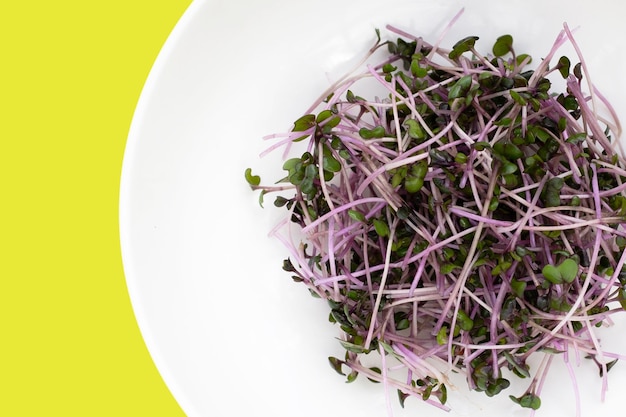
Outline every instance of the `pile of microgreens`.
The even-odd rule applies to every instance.
[[[493,396],[510,386],[504,374],[530,379],[527,391],[511,400],[533,410],[539,409],[541,388],[553,358],[561,354],[571,372],[571,354],[588,357],[599,366],[605,388],[607,370],[622,356],[602,351],[595,329],[611,322],[610,315],[626,307],[626,160],[615,148],[620,129],[612,107],[590,82],[586,65],[566,24],[548,53],[535,69],[528,69],[532,57],[514,52],[511,35],[498,37],[490,55],[482,55],[475,49],[476,36],[465,37],[448,50],[388,26],[400,39],[383,42],[379,37],[367,58],[384,45],[389,49],[385,60],[339,80],[285,135],[271,135],[277,142],[270,150],[304,141],[307,151],[284,162],[285,176],[275,185],[260,185],[260,178],[247,169],[246,177],[253,189],[278,193],[274,204],[289,211],[283,225],[296,225],[304,239],[275,232],[291,252],[282,267],[330,305],[330,321],[340,325],[345,358],[329,358],[331,366],[351,382],[360,374],[397,391],[401,402],[412,395],[445,409],[449,371],[464,373],[470,388]],[[371,99],[358,96],[354,88],[363,79],[375,80],[385,90],[386,97]],[[581,62],[572,66],[568,57],[553,58],[560,46],[570,40]],[[550,77],[563,77],[567,91],[552,93]],[[363,359],[369,352],[380,352],[380,366],[366,366]],[[528,365],[529,356],[544,353],[536,370]],[[606,118],[598,113],[600,106],[610,115]]]

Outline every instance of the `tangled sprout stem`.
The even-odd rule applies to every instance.
[[[259,177],[246,170],[247,181],[262,194],[278,192],[274,205],[285,208],[289,214],[274,234],[291,252],[283,268],[331,306],[330,319],[342,329],[343,358],[329,358],[332,367],[351,381],[361,374],[397,391],[401,402],[413,395],[445,409],[449,371],[463,372],[470,388],[493,396],[510,386],[502,371],[530,380],[526,394],[510,399],[532,410],[539,408],[541,387],[555,354],[566,358],[570,349],[594,359],[604,377],[620,355],[603,352],[594,329],[611,322],[610,316],[626,306],[626,227],[626,162],[616,146],[621,129],[611,106],[590,82],[583,58],[566,25],[549,52],[535,69],[529,69],[533,58],[515,52],[511,35],[500,36],[487,56],[476,51],[477,36],[465,37],[448,50],[388,26],[398,37],[396,41],[377,41],[368,57],[384,46],[389,50],[386,59],[340,79],[286,134],[271,136],[276,142],[268,151],[303,141],[307,151],[284,162],[285,176],[274,185],[261,185]],[[381,98],[368,99],[356,94],[360,82],[372,79],[383,93]],[[573,66],[567,57],[554,58],[559,48],[569,41],[578,52],[579,63]],[[362,359],[372,352],[381,354],[381,367],[367,367]],[[566,92],[551,92],[553,77],[565,79]],[[532,354],[546,355],[538,369],[531,369],[527,361]],[[294,238],[292,225],[304,238]]]

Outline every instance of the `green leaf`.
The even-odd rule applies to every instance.
[[[507,34],[508,35],[503,35],[498,38],[495,43],[492,49],[493,54],[497,57],[505,55],[512,51],[512,46],[513,40],[512,36]]]
[[[404,330],[410,327],[410,322],[407,318],[400,320],[396,325],[396,330],[401,331],[399,330]]]
[[[513,280],[512,280],[510,285],[511,285],[512,290],[515,295],[520,298],[523,298],[525,289],[526,289],[527,283],[523,281]]]
[[[308,114],[303,116],[294,122],[293,132],[294,131],[304,131],[314,126],[316,120],[316,116],[312,114]]]
[[[565,56],[563,56],[559,59],[557,67],[562,77],[565,79],[569,76],[570,70],[570,66],[571,64],[569,58]]]
[[[508,271],[512,264],[510,261],[500,261],[492,270],[491,272],[493,276],[496,276],[502,273],[504,273]]]
[[[478,151],[482,151],[486,149],[491,149],[491,147],[489,143],[487,142],[477,142],[472,145],[475,150]]]
[[[454,160],[455,160],[456,163],[460,164],[464,164],[467,162],[467,158],[468,159],[466,154],[462,152],[458,152],[455,156]]]
[[[457,322],[460,329],[465,331],[469,331],[473,328],[474,324],[474,321],[462,310],[458,310],[457,317]]]
[[[404,408],[406,399],[409,397],[409,394],[405,393],[398,389],[397,391],[400,405],[403,409]]]
[[[473,267],[474,268],[476,268],[480,266],[488,264],[490,262],[489,259],[485,258],[480,258],[474,262]]]
[[[563,282],[563,279],[559,270],[556,266],[548,264],[543,267],[542,272],[543,276],[550,282],[554,284],[559,284]]]
[[[493,196],[491,200],[489,205],[488,210],[492,212],[496,210],[498,208],[499,204],[499,200],[497,196]]]
[[[488,384],[487,386],[488,381],[486,377],[482,376],[477,376],[475,379],[476,387],[477,385],[478,390],[482,391],[486,391],[488,387]]]
[[[345,362],[342,361],[337,358],[333,357],[328,357],[329,362],[332,368],[339,374],[343,376],[345,376],[345,375],[342,370],[342,366]]]
[[[537,125],[532,125],[532,127],[529,127],[529,131],[531,128],[533,133],[541,142],[546,142],[547,140],[551,138],[550,133],[544,128]]]
[[[504,321],[512,321],[517,315],[519,311],[519,306],[515,297],[507,296],[502,305],[500,312],[500,319]]]
[[[389,235],[389,228],[386,222],[378,219],[373,219],[373,223],[376,233],[381,237],[385,237]]]
[[[426,76],[428,72],[429,71],[425,68],[421,67],[418,58],[414,57],[411,61],[410,70],[413,76],[418,78],[422,78]]]
[[[552,191],[548,191],[550,192],[546,192],[546,199],[545,204],[546,202],[546,207],[557,207],[561,205],[561,198],[558,192]]]
[[[332,129],[338,125],[341,121],[341,117],[336,116],[327,121],[323,124],[323,133],[327,134],[331,133]]]
[[[379,340],[378,344],[383,347],[383,349],[386,353],[399,360],[405,359],[402,356],[395,352],[391,345],[388,344]]]
[[[412,194],[418,192],[422,187],[424,183],[424,179],[419,177],[411,176],[407,176],[405,179],[404,184],[404,188],[405,188],[407,192]]]
[[[509,90],[510,95],[513,100],[518,104],[521,106],[525,106],[527,103],[527,102],[519,93],[514,90]]]
[[[424,390],[422,393],[422,398],[425,402],[426,401],[430,398],[430,396],[434,387],[433,385],[428,385]]]
[[[383,138],[385,135],[385,130],[383,126],[377,126],[372,129],[368,129],[364,127],[359,130],[359,135],[364,139]]]
[[[559,132],[564,132],[567,127],[567,119],[564,117],[560,117],[557,124]]]
[[[332,172],[338,172],[341,170],[341,166],[340,162],[333,157],[331,156],[324,156],[323,159],[323,169]]]
[[[353,370],[350,374],[348,374],[346,379],[346,383],[350,383],[354,382],[357,378],[358,376],[358,372]]]
[[[539,409],[541,404],[540,398],[534,394],[529,393],[517,398],[513,396],[509,396],[514,402],[518,403],[521,407],[528,408],[535,410]]]
[[[572,283],[578,274],[579,267],[578,263],[574,260],[569,258],[563,261],[557,268],[564,282]]]
[[[517,371],[519,375],[530,379],[529,367],[522,361],[524,360],[519,360],[512,355],[512,354],[505,350],[503,352],[506,359],[509,364]]]
[[[545,193],[544,197],[544,201],[547,207],[556,207],[561,205],[560,191],[563,187],[564,183],[563,179],[559,177],[552,177],[546,184]]]
[[[287,171],[290,171],[296,168],[296,166],[302,162],[303,161],[299,158],[293,158],[286,160],[283,164],[283,169]]]
[[[587,134],[583,132],[584,133],[580,133],[574,134],[569,136],[566,142],[572,144],[578,144],[586,140],[587,136]]]
[[[413,119],[408,119],[404,121],[404,126],[407,130],[408,135],[413,139],[422,140],[426,138],[426,133],[422,127],[419,122]]]
[[[517,246],[515,250],[515,252],[520,256],[522,257],[533,254],[532,253],[532,252],[522,246]]]
[[[389,63],[383,65],[382,69],[384,73],[389,74],[393,72],[398,68]]]
[[[506,379],[502,378],[495,379],[495,383],[491,383],[487,388],[486,393],[486,395],[490,397],[494,396],[498,394],[503,390],[509,387],[510,386],[510,382]]]
[[[452,50],[449,54],[449,59],[454,59],[458,58],[462,54],[474,48],[475,42],[480,38],[477,36],[469,36],[464,38],[459,41],[454,45]]]
[[[406,175],[406,172],[403,172],[399,171],[393,174],[391,181],[391,186],[394,188],[398,187],[403,181]]]
[[[454,84],[450,89],[448,95],[448,99],[451,100],[465,96],[469,90],[471,86],[472,82],[472,75],[466,75],[457,80]]]
[[[356,210],[350,209],[348,212],[349,217],[356,221],[363,222],[367,221],[366,220],[365,215],[362,213]]]
[[[319,123],[320,123],[329,118],[333,115],[332,111],[330,110],[324,110],[318,114],[316,118],[316,122]]]
[[[460,269],[461,267],[452,263],[444,263],[440,268],[440,273],[444,275],[446,275],[450,273],[456,269]]]
[[[472,223],[471,222],[468,218],[462,217],[459,220],[459,224],[462,229],[464,230],[469,228],[472,227]]]
[[[512,143],[508,142],[504,144],[504,149],[503,153],[506,158],[511,161],[522,158],[524,155],[523,151],[516,145]]]
[[[316,192],[316,188],[315,181],[318,177],[319,173],[317,166],[313,165],[307,165],[304,170],[304,177],[300,183],[300,187],[302,192],[308,195],[312,195]]]
[[[382,374],[382,372],[380,368],[376,367],[370,367],[369,369],[373,372],[378,374]],[[381,382],[368,377],[368,380],[374,383],[379,383]]]
[[[447,401],[447,386],[446,388],[445,384],[441,384],[439,388],[440,390],[440,394],[439,399],[442,405],[446,405],[445,404]]]
[[[507,117],[503,118],[493,123],[495,124],[493,125],[506,127],[511,125],[513,121],[511,118],[510,118]]]
[[[527,60],[526,65],[532,63],[532,58],[530,55],[526,54],[521,54],[516,57],[516,63],[518,66],[522,64],[525,60]]]
[[[443,258],[447,261],[448,261],[454,258],[457,252],[457,251],[449,247],[444,247],[443,249],[442,247],[442,252]]]
[[[513,163],[506,161],[502,164],[501,173],[503,175],[507,175],[512,174],[518,171],[518,166]]]
[[[503,176],[504,184],[505,185],[510,189],[512,189],[516,187],[520,182],[520,177],[516,175],[512,174],[508,174],[510,175],[505,175]]]
[[[353,343],[338,339],[340,343],[347,351],[355,353],[365,353],[370,351],[362,346]]]
[[[436,340],[438,345],[444,345],[446,344],[448,340],[447,327],[442,327],[438,332],[436,336]]]
[[[429,149],[429,155],[431,159],[433,165],[443,166],[447,166],[453,163],[454,159],[448,151],[443,151],[433,148]]]
[[[416,47],[416,41],[408,42],[401,38],[398,38],[395,47],[398,54],[406,58],[410,57],[415,53]],[[394,44],[390,43],[389,45],[391,46]]]
[[[541,78],[536,87],[539,94],[540,93],[547,94],[549,91],[552,85],[551,81],[547,78]],[[550,96],[544,96],[540,94],[536,98],[546,99]]]
[[[429,165],[428,167],[428,162],[425,158],[411,167],[411,172],[415,177],[424,179],[428,171]]]
[[[283,207],[289,203],[291,201],[281,196],[277,196],[275,199],[274,204],[277,207]]]
[[[582,65],[579,61],[574,67],[573,72],[575,76],[578,80],[582,80],[583,76],[582,71]]]
[[[247,168],[244,173],[246,181],[252,186],[258,186],[260,183],[261,179],[258,175],[253,175],[252,172],[251,168]]]
[[[619,359],[616,359],[607,363],[606,364],[606,369],[607,373],[616,365]],[[600,377],[604,376],[603,375],[603,371],[601,367],[600,369]]]

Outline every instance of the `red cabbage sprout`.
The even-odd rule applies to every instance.
[[[502,370],[529,380],[527,392],[511,400],[534,411],[540,407],[541,388],[554,358],[562,355],[573,373],[568,354],[584,355],[598,366],[606,388],[607,372],[622,355],[602,351],[595,328],[613,323],[610,316],[626,308],[626,162],[617,142],[622,130],[611,104],[591,83],[589,72],[570,30],[566,24],[542,62],[531,70],[532,56],[515,52],[512,35],[499,36],[488,55],[476,49],[477,36],[468,36],[447,49],[388,25],[387,29],[397,40],[381,41],[380,32],[363,65],[331,86],[287,132],[268,137],[276,141],[267,152],[282,148],[287,155],[295,142],[306,145],[303,154],[284,160],[285,177],[267,186],[249,168],[244,175],[254,190],[277,194],[274,204],[288,213],[272,234],[290,250],[282,268],[330,306],[329,320],[340,326],[345,356],[328,358],[332,367],[350,381],[361,375],[397,391],[401,403],[411,395],[445,409],[451,371],[463,373],[470,388],[493,397],[511,385]],[[362,98],[357,88],[367,79],[383,91],[382,98]],[[573,66],[568,57],[556,57],[559,48],[568,41],[575,48],[579,62]],[[364,356],[380,353],[380,366],[365,366]],[[552,92],[553,77],[564,79],[566,92]],[[532,354],[545,356],[535,370],[527,363]],[[382,47],[389,52],[380,62],[369,62]]]

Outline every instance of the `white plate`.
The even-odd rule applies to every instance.
[[[242,177],[248,165],[261,172],[275,172],[269,167],[276,159],[258,160],[258,153],[267,145],[260,137],[287,129],[319,93],[373,43],[375,29],[390,23],[433,41],[450,18],[465,4],[466,11],[443,43],[450,45],[465,35],[479,35],[478,49],[489,48],[498,35],[511,33],[519,50],[529,52],[537,59],[547,52],[565,20],[572,27],[581,26],[576,35],[591,68],[593,79],[615,104],[621,114],[625,114],[626,66],[623,49],[626,32],[620,0],[599,2],[539,0],[508,1],[396,0],[389,3],[371,0],[318,0],[314,2],[287,0],[195,1],[176,27],[155,64],[140,99],[129,136],[122,174],[120,210],[121,240],[129,291],[141,331],[157,366],[176,399],[189,416],[263,415],[308,417],[354,415],[365,417],[386,417],[387,409],[383,387],[361,380],[349,385],[328,366],[327,356],[342,356],[335,328],[327,322],[327,308],[280,269],[286,253],[280,245],[266,236],[276,218],[272,208],[262,210]],[[454,408],[449,415],[412,399],[404,411],[398,407],[395,393],[390,394],[395,415],[468,416],[528,415],[508,400],[508,394],[522,394],[512,388],[493,400],[477,393],[451,392],[449,404]],[[612,370],[606,403],[600,404],[600,381],[594,368],[583,365],[578,371],[585,415],[616,416],[622,401],[620,390],[626,388],[626,367],[619,364]],[[558,366],[547,382],[540,417],[575,416],[570,377]],[[604,343],[626,350],[626,343],[610,332]]]

